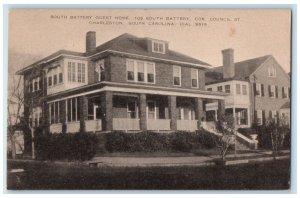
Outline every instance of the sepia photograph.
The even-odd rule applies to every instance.
[[[292,63],[292,9],[102,9],[98,8],[92,9],[18,9],[10,8],[8,12],[8,61],[6,125],[6,189],[10,191],[29,190],[270,190],[288,191],[291,187],[291,133],[297,131],[291,131],[291,79]]]

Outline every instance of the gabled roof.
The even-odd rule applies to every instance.
[[[286,103],[282,105],[280,109],[290,109],[290,101],[286,102]]]
[[[125,33],[121,35],[98,46],[94,51],[87,53],[83,53],[65,50],[61,50],[54,53],[28,66],[17,72],[17,74],[22,74],[25,70],[29,69],[34,66],[50,60],[57,56],[62,55],[72,55],[86,57],[92,56],[100,52],[108,50],[127,53],[151,57],[168,60],[175,61],[179,61],[183,63],[192,64],[207,67],[212,67],[207,63],[191,57],[172,50],[168,50],[165,54],[149,52],[147,48],[147,38],[140,38],[130,34]]]
[[[206,80],[206,84],[208,84],[225,81],[228,80],[247,80],[252,73],[268,59],[272,55],[266,55],[264,56],[246,60],[244,61],[236,62],[234,66],[235,68],[235,75],[233,78],[229,79],[224,79],[223,76],[223,66],[216,67],[212,68],[212,70],[206,72],[205,76]]]

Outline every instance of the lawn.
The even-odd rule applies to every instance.
[[[230,190],[243,190],[247,189],[252,190],[288,189],[290,177],[290,164],[289,160],[278,160],[263,163],[249,164],[231,166],[197,167],[154,167],[132,168],[109,167],[95,168],[89,168],[85,166],[72,164],[68,165],[64,164],[57,164],[49,162],[8,162],[8,171],[14,168],[19,168],[24,169],[24,172],[14,173],[9,173],[7,179],[7,189],[71,189],[95,189],[136,189],[145,190],[149,189],[166,190],[178,190],[182,189],[207,190],[217,189]]]

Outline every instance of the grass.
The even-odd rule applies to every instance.
[[[127,189],[146,190],[150,189],[163,190],[177,190],[181,189],[208,190],[263,190],[288,189],[290,177],[290,164],[289,160],[279,160],[269,162],[231,166],[209,167],[161,167],[127,168],[114,167],[92,168],[72,164],[66,165],[50,163],[36,162],[8,162],[8,170],[15,168],[23,168],[25,171],[21,173],[9,173],[7,179],[8,189],[45,189],[49,190],[54,189],[111,189]]]

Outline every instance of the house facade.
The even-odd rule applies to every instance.
[[[200,128],[201,122],[206,116],[204,109],[207,102],[216,102],[218,106],[218,115],[224,113],[225,106],[224,101],[226,93],[205,90],[205,70],[212,68],[209,64],[174,51],[169,49],[169,42],[150,38],[141,38],[128,34],[124,34],[96,47],[96,32],[86,32],[86,49],[84,53],[61,50],[19,71],[18,74],[24,75],[25,104],[24,111],[25,118],[34,127],[43,126],[52,133],[88,131],[96,132],[101,131],[144,131],[148,130],[155,131],[174,131],[178,130],[189,131],[194,131]]]
[[[234,62],[234,49],[226,49],[222,51],[223,57],[223,66],[215,68],[206,72],[206,90],[211,91],[218,91],[227,93],[230,95],[225,96],[225,114],[232,114],[235,118],[235,122],[238,128],[250,127],[255,123],[258,125],[262,125],[271,120],[285,119],[289,123],[290,116],[289,113],[280,113],[283,105],[290,101],[290,77],[281,67],[273,56],[269,55],[239,62]],[[218,105],[214,103],[206,104],[207,119],[214,117]]]

